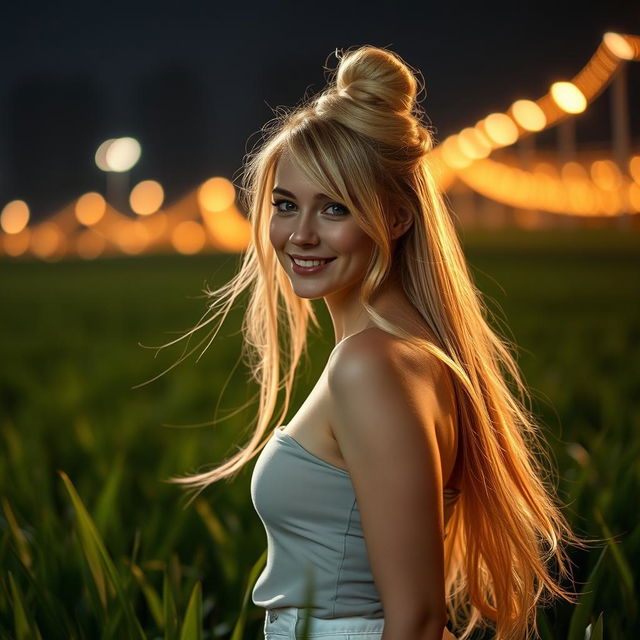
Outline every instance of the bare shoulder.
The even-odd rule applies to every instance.
[[[371,327],[349,338],[336,346],[329,360],[327,372],[330,420],[336,439],[349,472],[359,507],[373,575],[385,610],[385,619],[409,621],[425,620],[425,616],[441,616],[445,621],[443,536],[444,529],[443,482],[451,465],[448,461],[443,464],[443,453],[451,450],[447,429],[443,427],[443,410],[440,396],[442,369],[437,358],[376,327]]]
[[[335,347],[329,359],[327,370],[328,381],[330,389],[338,390],[343,388],[371,384],[383,384],[392,380],[403,386],[419,385],[423,392],[425,383],[438,388],[438,392],[444,396],[451,394],[450,381],[446,366],[439,358],[423,349],[419,349],[403,340],[377,327],[371,327],[350,337]]]
[[[376,327],[372,327],[349,338],[337,346],[330,357],[327,370],[328,404],[332,431],[340,449],[346,438],[375,439],[384,442],[402,440],[408,443],[418,444],[424,437],[434,438],[438,446],[443,476],[448,481],[454,468],[458,444],[458,409],[453,377],[447,365],[436,356]]]

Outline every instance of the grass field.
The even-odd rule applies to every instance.
[[[184,490],[163,481],[221,460],[248,437],[255,403],[235,413],[257,393],[239,362],[241,307],[235,310],[208,351],[196,362],[201,350],[153,382],[137,388],[177,361],[186,341],[159,352],[138,345],[161,345],[193,326],[205,311],[204,284],[214,287],[227,280],[238,265],[238,256],[123,258],[52,263],[5,261],[0,264],[0,501],[0,638],[262,638],[263,611],[246,600],[264,557],[266,538],[249,496],[250,467],[233,482],[213,485],[187,510]],[[493,325],[518,345],[518,359],[559,471],[559,486],[568,519],[582,536],[614,537],[614,543],[587,551],[572,551],[575,579],[590,591],[579,607],[563,604],[545,612],[545,638],[584,638],[585,627],[603,611],[604,637],[614,640],[632,639],[640,628],[637,568],[640,564],[640,231],[551,231],[547,232],[467,232],[461,235],[474,277],[494,314]],[[303,366],[289,416],[293,414],[318,375],[334,343],[325,308],[319,303],[325,334],[311,336],[310,361]],[[196,427],[218,416],[219,424]],[[205,337],[203,330],[190,345]]]

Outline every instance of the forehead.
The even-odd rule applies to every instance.
[[[316,186],[307,176],[293,157],[285,153],[277,160],[274,181],[274,185],[292,190],[313,190]]]

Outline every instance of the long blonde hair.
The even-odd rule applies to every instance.
[[[231,457],[207,472],[169,480],[200,491],[222,478],[232,478],[265,447],[282,388],[285,392],[275,424],[281,424],[288,411],[295,371],[306,348],[309,323],[320,326],[310,301],[297,297],[269,242],[270,197],[277,160],[285,151],[323,192],[345,204],[376,245],[361,290],[361,300],[377,327],[415,343],[444,361],[453,374],[459,412],[459,454],[462,458],[461,496],[448,524],[444,543],[447,604],[454,627],[464,625],[463,640],[477,627],[489,626],[488,619],[495,623],[497,640],[520,640],[536,632],[536,606],[559,597],[573,601],[576,594],[561,587],[560,581],[571,576],[565,544],[584,546],[562,515],[550,478],[552,467],[533,415],[524,405],[529,397],[508,342],[494,333],[487,320],[488,311],[470,277],[454,226],[426,157],[434,141],[417,99],[423,87],[419,74],[391,50],[367,46],[336,53],[339,62],[324,91],[277,115],[263,129],[263,144],[247,155],[240,196],[253,230],[238,273],[224,287],[208,290],[210,316],[179,339],[215,321],[211,343],[238,296],[247,289],[250,295],[242,326],[246,361],[260,391],[256,425],[249,442]],[[368,301],[389,273],[394,260],[398,261],[404,290],[443,348],[418,339],[376,313]],[[387,212],[398,206],[412,213],[413,224],[400,240],[392,256]],[[555,560],[560,578],[554,580],[549,565]],[[505,378],[514,380],[515,392],[510,391]]]

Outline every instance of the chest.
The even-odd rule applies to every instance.
[[[294,439],[311,454],[335,466],[347,470],[347,465],[341,453],[337,442],[333,434],[329,419],[329,393],[327,381],[327,369],[325,368],[314,387],[293,417],[282,430]]]

